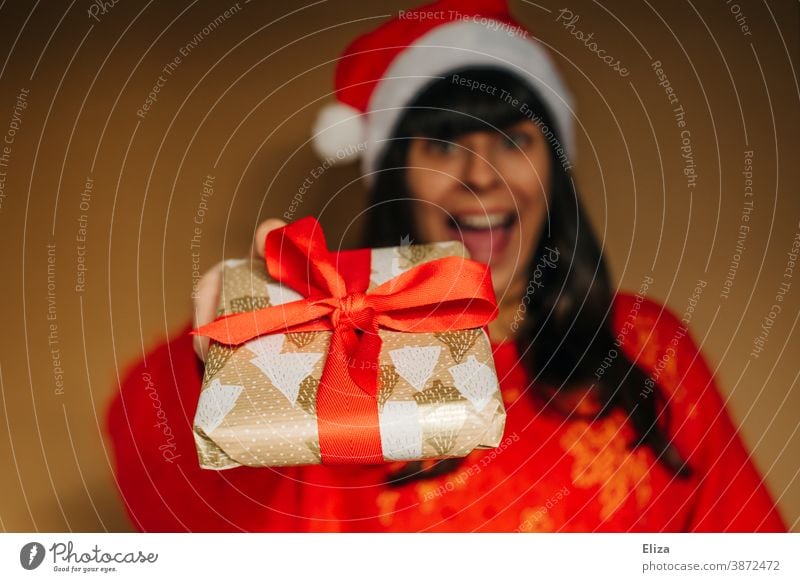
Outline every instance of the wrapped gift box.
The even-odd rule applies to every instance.
[[[234,346],[211,340],[203,383],[194,422],[194,433],[201,467],[218,470],[242,466],[272,466],[318,464],[322,462],[317,414],[317,393],[330,348],[332,330],[264,334]],[[383,461],[394,461],[465,456],[476,448],[495,448],[502,439],[505,414],[485,325],[474,328],[415,333],[378,329],[382,343],[376,365],[377,389],[375,396]],[[270,276],[262,258],[225,261],[219,315],[224,316],[288,304],[304,298],[300,293]],[[415,244],[369,250],[369,281],[366,293],[421,264],[445,257],[466,257],[466,249],[458,242],[424,245]],[[336,254],[345,278],[348,254],[359,251],[346,251]]]

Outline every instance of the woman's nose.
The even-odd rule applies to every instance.
[[[469,150],[464,171],[463,181],[467,187],[471,190],[479,193],[492,188],[496,185],[500,178],[496,169],[485,151]]]

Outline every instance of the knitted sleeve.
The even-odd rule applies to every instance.
[[[292,479],[282,478],[287,471],[241,467],[224,471],[200,469],[193,437],[192,425],[201,386],[202,364],[194,354],[188,327],[171,341],[162,343],[127,370],[107,409],[106,430],[113,455],[114,474],[124,504],[134,527],[141,531],[284,531],[293,529],[291,501],[297,496],[281,490],[291,485]]]
[[[675,502],[688,504],[688,521],[683,528],[688,531],[719,532],[781,532],[787,529],[761,475],[745,445],[729,412],[714,375],[685,322],[659,304],[646,300],[642,305],[637,333],[649,335],[648,341],[639,340],[638,345],[649,345],[639,356],[647,361],[645,366],[655,378],[668,403],[670,420],[669,431],[675,445],[694,472],[692,494],[686,499]],[[747,384],[742,384],[736,390],[747,391]]]

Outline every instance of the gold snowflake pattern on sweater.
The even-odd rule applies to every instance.
[[[623,426],[625,419],[621,412],[615,411],[608,418],[590,423],[583,421],[577,421],[572,423],[560,440],[560,444],[574,459],[571,476],[574,486],[582,488],[599,487],[597,498],[601,506],[600,513],[601,520],[609,519],[630,497],[634,498],[639,508],[643,508],[651,498],[652,490],[648,472],[649,466],[646,453],[643,449],[632,451],[628,450],[624,436]]]

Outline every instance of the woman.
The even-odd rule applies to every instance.
[[[371,466],[313,466],[214,472],[198,469],[191,428],[204,366],[186,333],[157,348],[129,372],[109,411],[109,430],[115,450],[117,478],[135,527],[150,531],[783,531],[785,526],[728,415],[707,365],[678,318],[646,297],[647,277],[636,295],[614,293],[597,240],[584,217],[570,174],[571,116],[569,95],[542,47],[511,18],[502,2],[439,2],[404,13],[351,44],[340,60],[336,74],[337,105],[324,111],[316,128],[315,144],[320,154],[336,158],[360,152],[372,195],[365,246],[397,245],[409,237],[417,243],[461,239],[474,259],[489,264],[501,314],[490,326],[495,362],[508,415],[503,444],[493,451],[474,451],[468,458]],[[197,324],[212,320],[220,286],[218,266],[202,279],[197,307]],[[271,219],[259,227],[253,249],[260,253],[267,231],[282,223]],[[198,338],[195,348],[202,357],[205,347]]]

